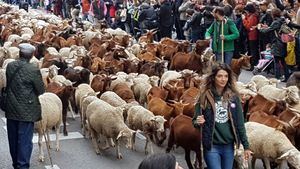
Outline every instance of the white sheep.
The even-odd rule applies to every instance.
[[[6,70],[1,68],[0,69],[0,90],[1,92],[2,88],[6,87]]]
[[[38,60],[34,55],[30,60],[29,62],[33,64],[38,68],[40,69],[42,66],[42,61]]]
[[[139,55],[141,51],[141,47],[140,44],[136,44],[138,43],[134,44],[128,49],[133,55],[138,56]]]
[[[6,41],[5,43],[4,41],[3,48],[7,50],[8,48],[12,46],[12,42],[8,41]]]
[[[138,74],[137,77],[136,77],[132,80],[137,83],[140,82],[148,82],[150,78],[148,75],[144,74]]]
[[[19,35],[13,34],[9,35],[9,36],[7,41],[11,42],[15,42],[19,44],[22,40],[22,39]]]
[[[146,138],[145,150],[145,154],[149,154],[148,148],[148,143],[149,145],[151,155],[153,152],[152,144],[150,140],[152,140],[150,138],[154,136],[156,132],[163,132],[164,130],[164,122],[166,121],[163,116],[154,116],[154,114],[150,111],[141,106],[132,106],[128,111],[128,115],[127,119],[129,128],[133,129],[134,130],[139,130],[143,132],[145,134]],[[132,148],[134,151],[135,136],[135,134],[132,138]]]
[[[264,161],[267,169],[271,169],[270,166],[269,160],[273,160],[281,162],[280,169],[284,169],[282,165],[285,160],[289,163],[294,167],[298,169],[300,168],[300,153],[292,144],[285,134],[273,128],[269,127],[265,125],[254,122],[246,122],[245,125],[249,143],[250,147],[250,150],[254,153],[251,166],[254,168],[255,165],[255,161],[257,158],[265,160]]]
[[[21,34],[28,34],[32,36],[34,35],[34,33],[32,29],[28,27],[24,27],[22,28],[21,29]]]
[[[149,82],[151,86],[158,86],[159,84],[159,80],[161,79],[157,76],[152,76],[149,78]]]
[[[127,113],[130,107],[131,108],[133,106],[139,105],[139,103],[135,101],[128,103],[125,101],[119,96],[114,92],[110,91],[107,91],[103,93],[100,97],[100,99],[106,102],[115,107],[119,107],[125,110],[123,110],[123,115],[125,121],[127,118]]]
[[[114,92],[110,91],[107,91],[103,93],[100,97],[100,99],[106,102],[115,107],[123,106],[123,105],[127,104],[126,101],[125,101],[119,96]]]
[[[161,76],[160,85],[162,87],[164,87],[170,80],[177,79],[183,76],[182,75],[182,74],[176,71],[167,71]]]
[[[128,149],[131,145],[131,140],[135,132],[127,127],[125,123],[122,115],[123,111],[121,108],[116,108],[103,101],[99,99],[92,102],[87,108],[86,115],[87,113],[87,124],[89,129],[91,133],[92,140],[96,153],[96,154],[100,154],[98,142],[98,138],[100,134],[105,137],[107,141],[106,149],[109,145],[108,144],[108,140],[110,140],[112,145],[112,139],[116,145],[117,155],[118,160],[122,158],[121,152],[120,154],[119,145],[121,142],[125,144]]]
[[[95,96],[91,96],[88,95],[84,96],[83,95],[82,101],[83,99],[80,109],[81,122],[82,132],[86,139],[89,136],[88,129],[86,125],[86,120],[87,120],[86,116],[86,112],[88,105],[94,101],[95,100],[96,100],[100,99]]]
[[[84,31],[83,34],[84,38],[83,38],[82,42],[87,49],[89,47],[89,43],[93,37],[94,38],[96,36],[97,36],[101,33],[97,32],[88,30],[86,31]]]
[[[3,65],[2,63],[2,68],[5,69],[6,69],[8,64],[16,60],[14,59],[9,58],[9,59],[4,60]]]
[[[0,47],[0,60],[4,60],[7,59],[7,49],[3,47]]]
[[[258,90],[258,93],[262,95],[266,98],[271,99],[285,100],[288,104],[293,105],[297,104],[299,101],[300,100],[299,95],[299,90],[297,86],[290,86],[285,88],[285,87],[281,89],[275,87],[271,85],[266,85],[262,87]]]
[[[246,84],[245,84],[241,82],[236,82],[236,86],[237,90],[238,91],[240,96],[241,96],[242,102],[244,102],[257,95],[256,83],[252,81],[251,81]]]
[[[10,47],[7,49],[7,52],[8,58],[14,59],[18,59],[19,57],[19,53],[20,49],[17,47],[12,47],[14,46]]]
[[[256,75],[252,77],[250,81],[252,81],[256,83],[256,87],[257,91],[262,87],[266,85],[272,85],[276,87],[279,82],[279,80],[273,78],[269,79],[268,80],[265,76],[261,75]]]
[[[83,102],[83,97],[88,96],[86,95],[96,96],[96,94],[94,90],[90,87],[90,85],[83,83],[84,84],[80,84],[77,88],[75,92],[75,101],[77,108],[80,108],[81,106],[82,100]]]
[[[70,47],[64,47],[59,50],[59,54],[64,58],[69,58],[69,56],[71,49]]]
[[[63,75],[55,75],[51,80],[51,82],[57,82],[55,83],[63,84],[63,82],[67,80]]]
[[[53,47],[49,47],[45,50],[48,51],[50,55],[55,56],[61,57],[59,56],[61,56],[60,53],[56,50],[57,49]]]
[[[35,128],[36,128],[38,132],[39,158],[40,161],[44,161],[44,156],[42,146],[42,139],[44,134],[46,134],[48,142],[49,141],[50,141],[49,133],[49,129],[51,131],[54,126],[56,130],[56,151],[59,151],[60,148],[59,143],[59,134],[60,126],[62,119],[62,103],[59,97],[53,93],[45,93],[39,96],[39,100],[41,105],[42,115],[42,120],[35,123]]]
[[[147,102],[147,95],[150,90],[153,87],[146,81],[137,81],[139,82],[134,81],[134,85],[131,88],[133,91],[135,98],[137,98],[140,104],[143,105]]]
[[[21,39],[25,41],[29,41],[31,39],[32,35],[28,34],[22,34],[21,37]]]
[[[134,77],[126,74],[127,73],[121,72],[119,72],[115,75],[117,75],[117,79],[113,80],[111,83],[111,84],[110,88],[113,89],[117,84],[122,83],[126,83],[126,84],[130,89],[133,84],[133,81]]]
[[[127,32],[122,30],[123,29],[118,28],[116,29],[108,28],[104,30],[106,32],[112,35],[120,36],[124,36],[129,34]]]

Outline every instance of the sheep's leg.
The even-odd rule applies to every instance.
[[[111,147],[115,147],[115,144],[112,138],[109,139],[109,144]]]
[[[96,131],[89,126],[90,130],[90,131],[92,142],[93,145],[97,155],[101,154],[100,153],[100,151],[97,140],[98,137]]]
[[[190,157],[190,150],[185,149],[185,159],[189,169],[193,169],[193,168]]]
[[[149,152],[148,151],[148,147],[149,137],[146,133],[145,137],[146,135],[146,141],[144,149],[145,151],[146,156]]]
[[[85,135],[84,133],[85,138],[89,138],[91,134],[90,133],[89,131],[91,130],[89,126],[88,120],[85,120],[84,130],[85,132],[84,131]]]
[[[67,113],[67,109],[65,108],[63,108],[63,130],[64,136],[68,136],[68,131],[67,133],[66,125]]]
[[[43,134],[42,136],[42,131],[39,131],[38,134],[38,138],[39,152],[39,161],[44,162],[44,157],[42,145],[43,143],[42,142]]]
[[[166,130],[162,131],[164,132],[160,132],[161,139],[159,140],[158,145],[161,146],[166,138],[167,137],[166,134]]]
[[[56,151],[59,151],[60,150],[59,139],[59,132],[60,126],[59,128],[60,124],[59,124],[57,125],[56,126]]]
[[[166,151],[166,153],[169,153],[171,150],[174,144],[174,134],[172,129],[171,128],[168,141],[168,145]]]
[[[270,162],[268,158],[263,158],[263,161],[265,164],[266,169],[271,169]]]
[[[105,146],[104,146],[100,148],[104,150],[110,148],[110,146],[112,143],[112,139],[110,138],[106,138],[105,141]]]
[[[154,136],[153,140],[154,140],[156,144],[159,144],[159,139],[158,134],[160,134],[156,131],[154,134]]]
[[[81,121],[81,126],[82,134],[86,139],[86,131],[85,133],[86,129],[86,125],[87,124],[83,123],[83,121]]]
[[[256,158],[254,157],[252,157],[251,162],[249,168],[250,169],[254,169],[255,167]]]
[[[153,150],[150,138],[149,134],[145,134],[146,138],[145,150],[145,154],[148,154],[149,153],[148,148],[148,143],[150,148],[150,153],[153,154]]]
[[[49,131],[47,128],[45,131],[47,138],[48,144],[48,148],[51,149],[51,147],[50,142],[51,144]],[[46,145],[47,147],[47,144]]]
[[[116,149],[117,159],[122,159],[123,158],[121,153],[120,152],[120,148],[118,140],[114,141],[116,142]]]
[[[71,105],[71,103],[69,99],[68,102],[68,107],[71,113],[73,119],[75,120],[75,114]]]
[[[135,131],[132,135],[131,149],[134,151],[135,151],[135,146],[134,148],[135,144],[135,139],[136,135]]]
[[[280,162],[280,164],[279,169],[285,169],[286,160],[284,160]],[[290,165],[289,168],[291,168]]]

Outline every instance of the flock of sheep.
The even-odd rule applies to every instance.
[[[118,159],[123,158],[120,149],[120,145],[124,145],[128,148],[135,150],[135,137],[137,132],[142,132],[146,138],[145,148],[144,150],[146,154],[153,153],[152,144],[157,137],[157,133],[161,133],[165,131],[164,123],[167,121],[162,115],[154,115],[146,106],[148,93],[153,86],[166,86],[170,80],[181,78],[183,73],[179,72],[166,70],[161,78],[154,76],[149,76],[135,73],[129,74],[122,72],[117,73],[111,83],[110,87],[113,88],[119,84],[123,83],[133,90],[134,96],[138,96],[138,100],[124,100],[119,95],[112,91],[107,91],[103,93],[95,92],[89,84],[80,84],[75,91],[75,102],[80,111],[82,132],[85,137],[91,139],[96,154],[101,154],[100,150],[104,150],[110,147],[116,147],[116,155]],[[278,162],[282,165],[285,160],[294,167],[300,169],[300,152],[294,146],[284,133],[276,129],[254,122],[246,122],[247,135],[250,143],[250,149],[254,152],[253,158],[263,159],[267,169],[270,169],[269,160]],[[255,75],[247,85],[238,81],[237,86],[241,96],[247,99],[254,96],[258,93],[270,99],[281,99],[286,101],[286,103],[292,105],[295,110],[300,110],[299,97],[299,89],[293,86],[282,89],[276,88],[277,81],[268,79],[260,75]],[[56,150],[60,150],[59,139],[60,125],[62,121],[63,104],[60,98],[55,94],[47,92],[39,97],[42,109],[42,120],[36,123],[36,128],[39,134],[39,160],[44,161],[44,156],[42,147],[42,134],[46,133],[49,141],[49,133],[53,126],[56,130]],[[0,49],[0,57],[5,59],[0,70],[0,89],[6,86],[5,70],[8,63],[18,58],[19,48],[11,46],[13,42],[26,39],[30,39],[34,33],[30,28],[24,26],[22,36],[11,35]],[[47,78],[64,86],[72,86],[73,82],[58,74],[58,68],[54,65],[47,68],[40,69],[46,84]],[[236,159],[240,168],[251,168],[243,159],[243,155],[242,150],[236,149]],[[47,16],[49,23],[62,24],[61,19],[54,16]],[[86,53],[79,47],[73,47],[77,50],[62,51],[59,53],[67,53],[68,57],[72,58],[70,51],[77,51],[76,54],[81,53]],[[42,25],[47,23],[38,19],[32,19],[32,24]],[[33,58],[31,62],[39,66],[41,61]],[[24,15],[27,19],[29,16],[24,10],[20,10],[20,15]],[[25,21],[16,21],[20,24],[29,24]],[[92,25],[88,23],[85,23],[86,28]],[[191,73],[188,69],[184,71]],[[109,31],[115,33],[113,29]],[[33,16],[40,14],[31,14]],[[51,52],[51,48],[47,49]],[[282,169],[283,165],[279,166]]]

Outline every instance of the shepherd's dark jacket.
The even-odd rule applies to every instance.
[[[199,128],[202,126],[202,135],[203,148],[206,150],[211,150],[213,143],[213,135],[215,120],[215,111],[216,113],[215,102],[214,97],[211,91],[212,90],[209,90],[205,92],[205,99],[204,103],[201,103],[201,104],[197,101],[195,114],[192,120],[193,124],[195,128]],[[230,121],[231,126],[233,130],[235,141],[235,142],[239,148],[241,142],[244,147],[244,149],[249,149],[249,145],[246,134],[246,130],[245,130],[243,114],[240,107],[237,106],[241,106],[240,100],[239,100],[238,96],[233,96],[229,104],[228,105],[228,114]],[[206,122],[202,125],[196,123],[196,119],[199,115],[203,115]]]
[[[5,115],[7,119],[28,122],[35,122],[41,119],[41,106],[39,101],[38,96],[44,93],[45,91],[44,85],[40,71],[37,67],[30,63],[25,59],[21,58],[20,60],[15,61],[8,64],[6,71],[7,82],[9,82],[12,77],[11,84],[7,84],[9,87],[7,91],[7,106],[6,104],[7,109]],[[12,76],[14,72],[19,66],[23,66],[13,77]]]

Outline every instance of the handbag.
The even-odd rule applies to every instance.
[[[16,69],[12,75],[12,77],[8,82],[6,87],[2,88],[0,98],[0,107],[4,112],[6,111],[7,101],[7,92],[10,87],[10,85],[16,74],[24,65],[20,66]]]

